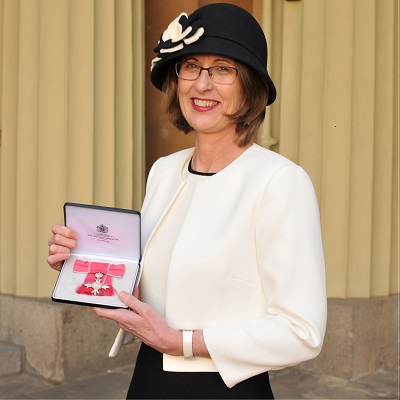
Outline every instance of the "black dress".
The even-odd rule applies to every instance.
[[[274,399],[273,394],[271,389],[267,372],[253,377],[239,383],[232,388],[228,388],[223,381],[219,373],[215,372],[169,372],[163,371],[163,365],[162,354],[143,343],[139,352],[134,373],[132,379],[127,395],[127,399],[233,399]]]

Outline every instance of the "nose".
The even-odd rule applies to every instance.
[[[202,91],[209,90],[213,88],[213,83],[210,78],[208,70],[202,70],[198,78],[196,79],[195,84],[196,88],[200,91]]]

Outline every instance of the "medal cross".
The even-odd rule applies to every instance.
[[[95,296],[101,292],[98,291],[102,289],[105,290],[109,288],[109,286],[104,284],[101,281],[102,276],[103,278],[103,273],[99,272],[98,271],[95,275],[95,280],[94,282],[85,284],[86,287],[89,288],[93,288],[92,295],[96,295]]]

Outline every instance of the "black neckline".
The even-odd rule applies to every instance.
[[[193,174],[197,175],[206,176],[211,176],[216,174],[214,173],[208,173],[196,171],[192,169],[192,159],[190,159],[188,166],[188,171]]]

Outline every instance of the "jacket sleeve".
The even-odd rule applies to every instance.
[[[290,164],[279,168],[268,181],[256,214],[255,235],[259,275],[265,299],[266,309],[265,315],[259,318],[241,321],[225,326],[204,328],[204,338],[210,354],[220,374],[228,387],[232,387],[239,382],[260,373],[293,365],[317,356],[322,348],[326,324],[326,300],[324,260],[321,236],[319,210],[313,186],[308,176],[302,168],[296,165]]]

